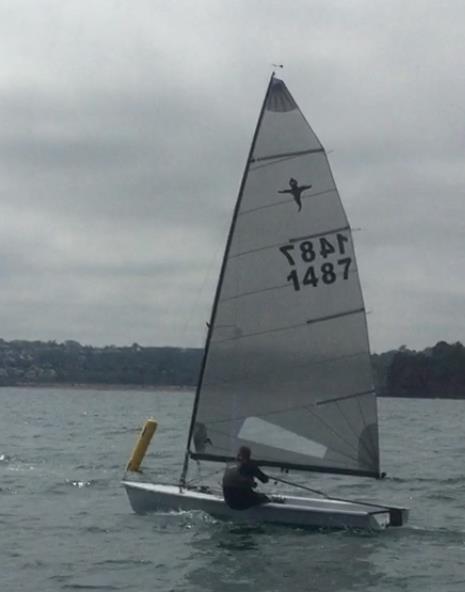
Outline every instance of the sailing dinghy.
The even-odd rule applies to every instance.
[[[377,405],[372,378],[366,317],[350,229],[331,171],[326,152],[282,80],[272,75],[268,86],[252,142],[230,228],[213,307],[189,431],[186,454],[180,482],[174,485],[156,484],[126,477],[123,482],[133,508],[138,513],[172,510],[202,510],[214,516],[234,520],[268,522],[300,526],[380,529],[406,522],[408,510],[365,502],[315,497],[282,496],[279,501],[241,511],[229,509],[219,491],[188,486],[189,460],[221,463],[234,461],[239,446],[249,446],[259,467],[380,478]]]

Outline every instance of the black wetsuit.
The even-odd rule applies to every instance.
[[[242,510],[271,501],[265,494],[256,492],[253,489],[256,485],[254,478],[259,479],[262,483],[267,483],[269,479],[259,468],[257,464],[252,461],[248,461],[229,466],[226,469],[223,478],[223,493],[226,504],[233,509]]]

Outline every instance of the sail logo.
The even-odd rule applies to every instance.
[[[298,181],[294,178],[289,178],[289,184],[290,188],[288,189],[278,190],[278,193],[288,193],[292,195],[298,207],[298,211],[300,212],[302,208],[302,193],[312,187],[312,185],[301,185],[300,187]]]

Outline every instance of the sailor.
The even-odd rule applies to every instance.
[[[258,505],[267,503],[271,501],[269,497],[262,493],[254,491],[257,485],[255,478],[264,483],[269,481],[268,476],[262,472],[258,466],[251,458],[251,449],[245,446],[239,448],[235,465],[226,466],[223,478],[223,493],[226,504],[232,509],[243,510]]]

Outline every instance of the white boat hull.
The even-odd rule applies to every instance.
[[[142,514],[159,511],[203,511],[217,518],[243,522],[263,522],[301,527],[332,528],[347,528],[381,530],[391,525],[399,526],[407,521],[407,510],[348,501],[288,496],[282,496],[280,503],[270,503],[245,510],[234,510],[228,507],[219,493],[202,491],[194,489],[181,489],[177,486],[128,481],[123,481],[132,507],[135,512]]]

